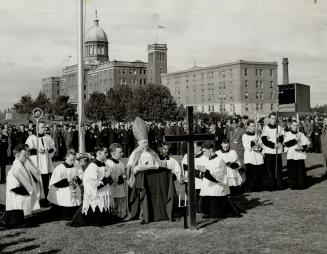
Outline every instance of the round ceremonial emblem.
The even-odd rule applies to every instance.
[[[33,108],[33,116],[34,118],[39,119],[43,116],[43,110],[39,108],[35,108],[34,110]]]

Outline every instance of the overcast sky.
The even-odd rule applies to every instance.
[[[311,85],[311,106],[327,103],[326,97],[327,65],[327,1],[323,0],[303,0],[119,0],[86,0],[86,28],[92,27],[95,9],[97,9],[101,27],[106,31],[109,41],[109,60],[137,60],[147,61],[146,45],[156,40],[156,28],[158,24],[166,28],[159,33],[159,42],[168,44],[168,72],[187,69],[194,65],[205,66],[235,61],[240,59],[254,61],[277,61],[279,65],[279,81],[282,81],[282,57],[289,57],[290,82],[304,83]],[[0,109],[11,107],[23,94],[31,93],[34,98],[41,88],[41,79],[50,76],[61,76],[63,66],[76,63],[77,46],[77,0],[9,0],[0,2]]]

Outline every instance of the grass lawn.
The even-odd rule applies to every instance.
[[[245,195],[238,200],[239,206],[245,208],[247,212],[242,218],[230,218],[222,220],[204,220],[198,217],[199,229],[183,230],[183,222],[178,220],[174,222],[165,221],[141,225],[139,221],[134,221],[103,227],[69,228],[64,221],[44,223],[34,227],[0,231],[0,253],[141,253],[289,253],[327,253],[327,183],[324,169],[321,164],[321,154],[310,154],[307,163],[310,187],[305,190],[285,190],[273,192],[250,193]],[[0,185],[0,203],[4,204],[5,186]]]

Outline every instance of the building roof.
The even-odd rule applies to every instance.
[[[97,17],[97,13],[96,11],[96,16],[94,20],[94,26],[91,27],[86,33],[86,37],[85,42],[93,42],[97,41],[106,42],[108,43],[108,39],[106,34],[104,30],[99,26],[99,20]]]
[[[311,86],[306,84],[294,82],[292,83],[284,84],[280,84],[277,86],[287,86],[291,85],[302,86],[309,87]]]
[[[243,64],[252,65],[273,65],[277,67],[278,66],[277,62],[258,62],[252,61],[238,60],[238,61],[222,64],[215,65],[209,66],[204,67],[194,66],[191,68],[185,70],[167,73],[168,74],[160,74],[163,76],[168,76],[176,74],[182,74],[191,72],[195,72],[201,70],[207,70],[216,68],[221,67],[225,67],[233,65]]]

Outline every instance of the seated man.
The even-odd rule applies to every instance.
[[[53,172],[50,180],[49,187],[48,200],[52,205],[53,215],[60,219],[71,220],[73,216],[76,212],[82,203],[81,196],[81,190],[79,185],[83,184],[82,183],[83,175],[83,170],[75,168],[74,165],[76,154],[75,149],[71,149],[67,151],[66,157],[66,161],[56,167]]]

